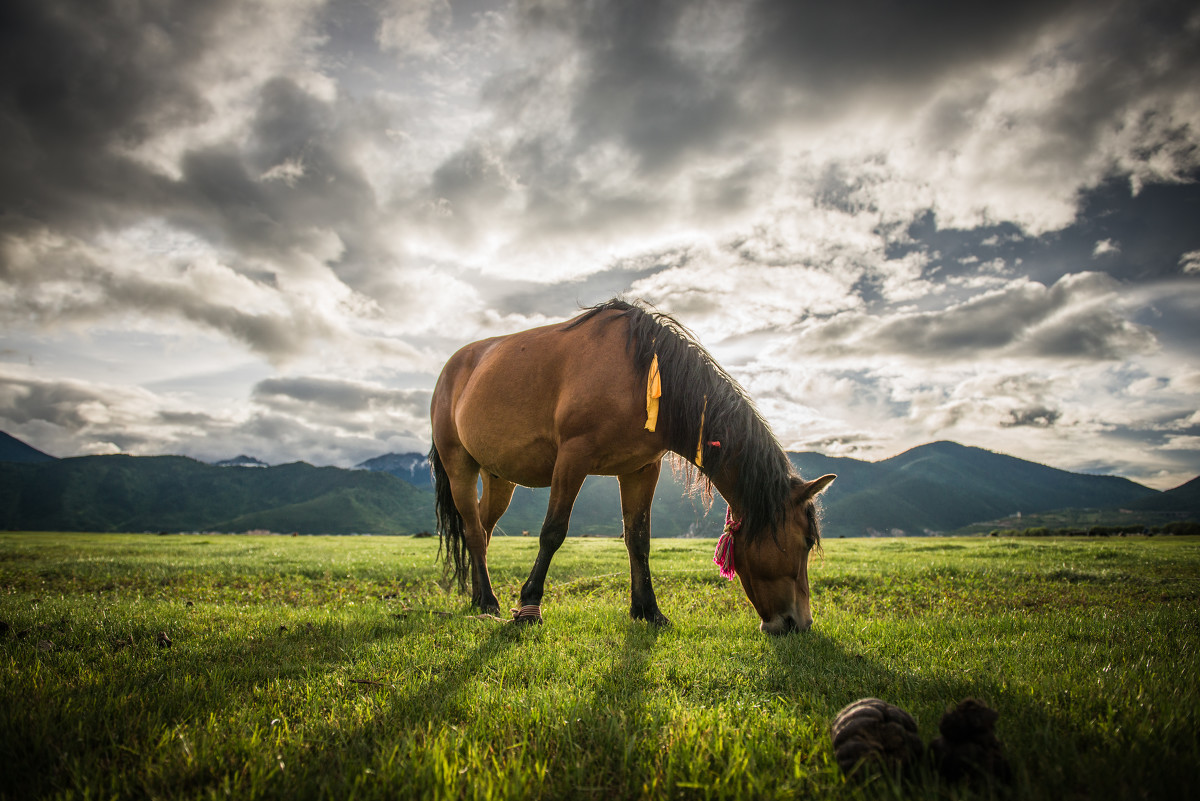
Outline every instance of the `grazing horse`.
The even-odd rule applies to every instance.
[[[486,554],[494,526],[510,502],[515,485],[552,488],[536,559],[522,590],[515,622],[541,622],[540,610],[549,563],[566,537],[571,510],[587,474],[618,476],[625,539],[631,570],[631,616],[661,625],[668,622],[658,607],[649,569],[651,503],[665,453],[672,452],[691,462],[728,503],[725,575],[736,573],[762,621],[760,629],[773,635],[808,629],[812,622],[807,571],[809,552],[820,540],[814,499],[835,477],[803,481],[747,395],[685,328],[669,316],[616,299],[592,308],[570,321],[468,344],[450,358],[438,379],[431,403],[433,445],[429,456],[435,483],[439,537],[461,589],[469,571],[473,604],[485,612],[500,612],[487,569]]]

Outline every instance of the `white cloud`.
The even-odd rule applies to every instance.
[[[380,45],[383,49],[396,51],[403,55],[429,59],[442,52],[444,40],[442,36],[449,24],[452,11],[448,0],[393,0],[384,11],[377,36]]]
[[[1195,275],[1200,274],[1200,250],[1186,252],[1179,258],[1179,265],[1183,273],[1189,275]]]
[[[98,453],[126,452],[137,455],[182,454],[210,461],[246,452],[272,463],[298,460],[347,466],[387,451],[420,451],[427,447],[429,389],[397,389],[373,382],[301,377],[278,377],[259,382],[249,397],[198,400],[181,393],[158,393],[143,388],[97,382],[37,378],[30,369],[0,364],[0,422],[5,430],[58,457]]]

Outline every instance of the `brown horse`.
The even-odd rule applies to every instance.
[[[468,344],[449,359],[438,380],[431,404],[433,447],[429,454],[435,481],[439,536],[460,587],[470,572],[473,603],[485,612],[498,613],[499,605],[488,575],[486,555],[493,528],[509,504],[516,485],[552,488],[536,559],[522,590],[515,622],[540,622],[544,583],[552,558],[565,539],[573,505],[587,474],[615,475],[619,481],[624,533],[631,569],[631,616],[661,625],[668,622],[658,607],[649,569],[651,503],[664,455],[670,451],[693,463],[723,497],[738,528],[731,545],[737,574],[767,633],[807,630],[811,624],[807,567],[810,550],[820,541],[814,499],[834,478],[833,474],[803,482],[748,396],[686,329],[669,316],[616,300],[594,307],[570,321]],[[482,476],[482,498],[476,491]]]

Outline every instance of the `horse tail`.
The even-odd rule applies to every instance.
[[[470,563],[468,558],[464,533],[464,520],[454,503],[450,479],[435,445],[431,449],[428,456],[434,484],[435,496],[435,509],[439,542],[438,558],[443,561],[445,575],[452,572],[460,590],[464,590]]]

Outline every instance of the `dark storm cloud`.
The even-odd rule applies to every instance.
[[[232,107],[214,109],[206,91],[232,103],[229,91],[205,83],[217,58],[223,70],[247,69],[272,57],[254,51],[229,54],[243,60],[225,64],[221,48],[230,48],[228,32],[274,11],[240,3],[16,1],[0,9],[0,280],[11,288],[0,310],[7,321],[89,325],[130,312],[164,321],[179,319],[221,333],[274,361],[288,360],[323,339],[349,336],[346,325],[327,306],[296,297],[277,280],[284,275],[324,283],[323,295],[349,296],[338,283],[363,292],[389,284],[390,277],[371,269],[387,261],[373,233],[377,220],[375,195],[354,155],[354,145],[367,136],[383,137],[388,122],[371,102],[348,97],[318,97],[290,77],[264,75]],[[124,245],[130,228],[158,224],[170,235],[188,234],[199,247],[143,253]],[[173,173],[151,155],[163,147],[179,147]],[[226,134],[187,138],[210,123]],[[370,306],[366,298],[350,298],[349,305],[361,310]],[[263,30],[264,52],[274,31]]]
[[[1151,350],[1157,345],[1153,332],[1124,318],[1117,309],[1119,286],[1101,273],[1070,275],[1049,287],[1033,282],[1020,283],[936,311],[874,316],[847,313],[810,326],[799,338],[800,342],[830,355],[900,354],[920,358],[974,359],[988,354],[1090,361],[1119,359]]]
[[[588,70],[574,97],[572,121],[586,137],[619,140],[638,155],[650,171],[669,166],[674,158],[693,148],[709,149],[720,143],[730,125],[742,117],[737,82],[717,82],[714,75],[685,63],[665,45],[674,33],[685,5],[673,3],[592,3],[588,14],[579,22],[577,33],[588,54]]]
[[[820,113],[868,93],[876,101],[905,92],[941,79],[949,72],[993,59],[1029,42],[1043,26],[1055,22],[1074,9],[1096,5],[1069,0],[1025,0],[1001,4],[963,3],[952,0],[902,4],[887,0],[868,0],[850,3],[796,3],[785,0],[768,0],[751,4],[744,52],[748,69],[769,75],[776,81],[802,90],[798,98],[802,111]]]
[[[36,320],[48,324],[100,322],[117,310],[140,312],[153,319],[179,318],[226,335],[271,358],[284,360],[301,352],[315,340],[336,335],[330,322],[318,315],[291,316],[282,309],[271,311],[249,309],[253,297],[269,290],[224,268],[191,265],[175,270],[115,272],[93,262],[86,252],[70,250],[44,252],[33,266],[8,274],[9,285],[20,290],[19,297],[0,302],[0,319],[12,325]],[[81,289],[64,290],[75,285]]]
[[[1032,406],[1010,411],[1011,420],[1006,422],[1000,424],[1007,427],[1015,427],[1028,426],[1046,428],[1054,426],[1061,416],[1061,411],[1041,406]]]
[[[617,141],[639,155],[647,171],[670,166],[686,151],[721,149],[735,145],[737,136],[753,137],[755,130],[792,114],[809,123],[849,109],[865,98],[876,104],[905,102],[954,71],[996,58],[1029,43],[1040,27],[1060,19],[1083,3],[1029,1],[1000,6],[946,2],[902,4],[885,1],[839,4],[762,0],[748,3],[642,2],[593,2],[552,10],[540,3],[525,4],[525,21],[534,28],[545,27],[572,36],[587,65],[572,93],[572,117],[579,150],[603,140]],[[698,31],[718,39],[696,54],[687,53],[687,36]],[[513,84],[528,87],[528,79]]]
[[[198,122],[210,112],[208,104],[183,76],[210,44],[227,3],[164,2],[151,4],[96,1],[10,0],[0,10],[0,164],[0,230],[9,233],[39,226],[76,230],[123,221],[155,207],[169,192],[162,179],[117,150],[140,144],[155,128]]]
[[[41,443],[47,452],[61,457],[93,452],[131,452],[150,443],[158,447],[164,440],[162,423],[174,429],[180,424],[159,417],[153,397],[141,390],[122,387],[96,385],[65,379],[46,379],[0,374],[0,419],[8,430]],[[185,425],[195,428],[197,419]]]
[[[286,253],[304,242],[307,229],[326,228],[352,233],[373,220],[375,204],[373,191],[359,167],[346,157],[346,129],[354,119],[352,110],[318,99],[287,78],[277,77],[267,82],[259,92],[257,112],[252,122],[252,141],[246,149],[227,147],[191,153],[185,160],[182,192],[187,201],[180,214],[199,213],[199,227],[209,224],[232,245],[251,253],[258,251]]]
[[[310,230],[319,227],[360,234],[371,221],[376,200],[359,167],[347,158],[347,137],[373,113],[367,102],[318,100],[287,76],[267,80],[259,89],[248,143],[233,139],[184,153],[178,179],[158,173],[129,154],[155,134],[210,122],[215,111],[202,92],[196,72],[202,56],[212,56],[236,3],[74,3],[63,0],[29,3],[18,0],[0,10],[0,136],[5,146],[0,155],[0,229],[10,233],[45,227],[60,233],[86,234],[97,226],[113,228],[158,215],[238,254],[285,254],[305,248]],[[273,179],[272,168],[287,168]]]
[[[1135,3],[1028,0],[1000,5],[951,2],[896,3],[885,0],[835,4],[763,0],[745,3],[692,3],[591,2],[554,10],[541,3],[523,4],[524,20],[532,29],[547,28],[571,37],[586,64],[570,96],[577,152],[598,141],[617,141],[639,155],[648,170],[660,169],[690,150],[723,148],[784,117],[811,124],[865,104],[881,111],[919,110],[945,82],[973,75],[972,70],[1032,48],[1040,37],[1075,27],[1080,33],[1056,57],[1079,66],[1081,76],[1063,103],[1035,122],[1048,133],[1046,161],[1092,151],[1101,132],[1126,124],[1121,115],[1132,103],[1156,92],[1186,93],[1200,67],[1192,4],[1184,2]],[[947,101],[932,117],[931,140],[957,125],[965,131],[987,91]],[[697,18],[710,34],[725,33],[728,39],[690,58],[674,43],[694,32]],[[1143,119],[1155,149],[1179,148],[1178,158],[1188,159],[1192,135],[1158,136],[1150,119]],[[507,77],[508,89],[519,96],[531,94],[531,76],[520,74]]]
[[[70,429],[82,429],[90,423],[84,409],[97,405],[106,405],[106,396],[89,386],[72,382],[25,380],[9,377],[0,377],[0,416],[20,425],[35,421],[42,421]]]

